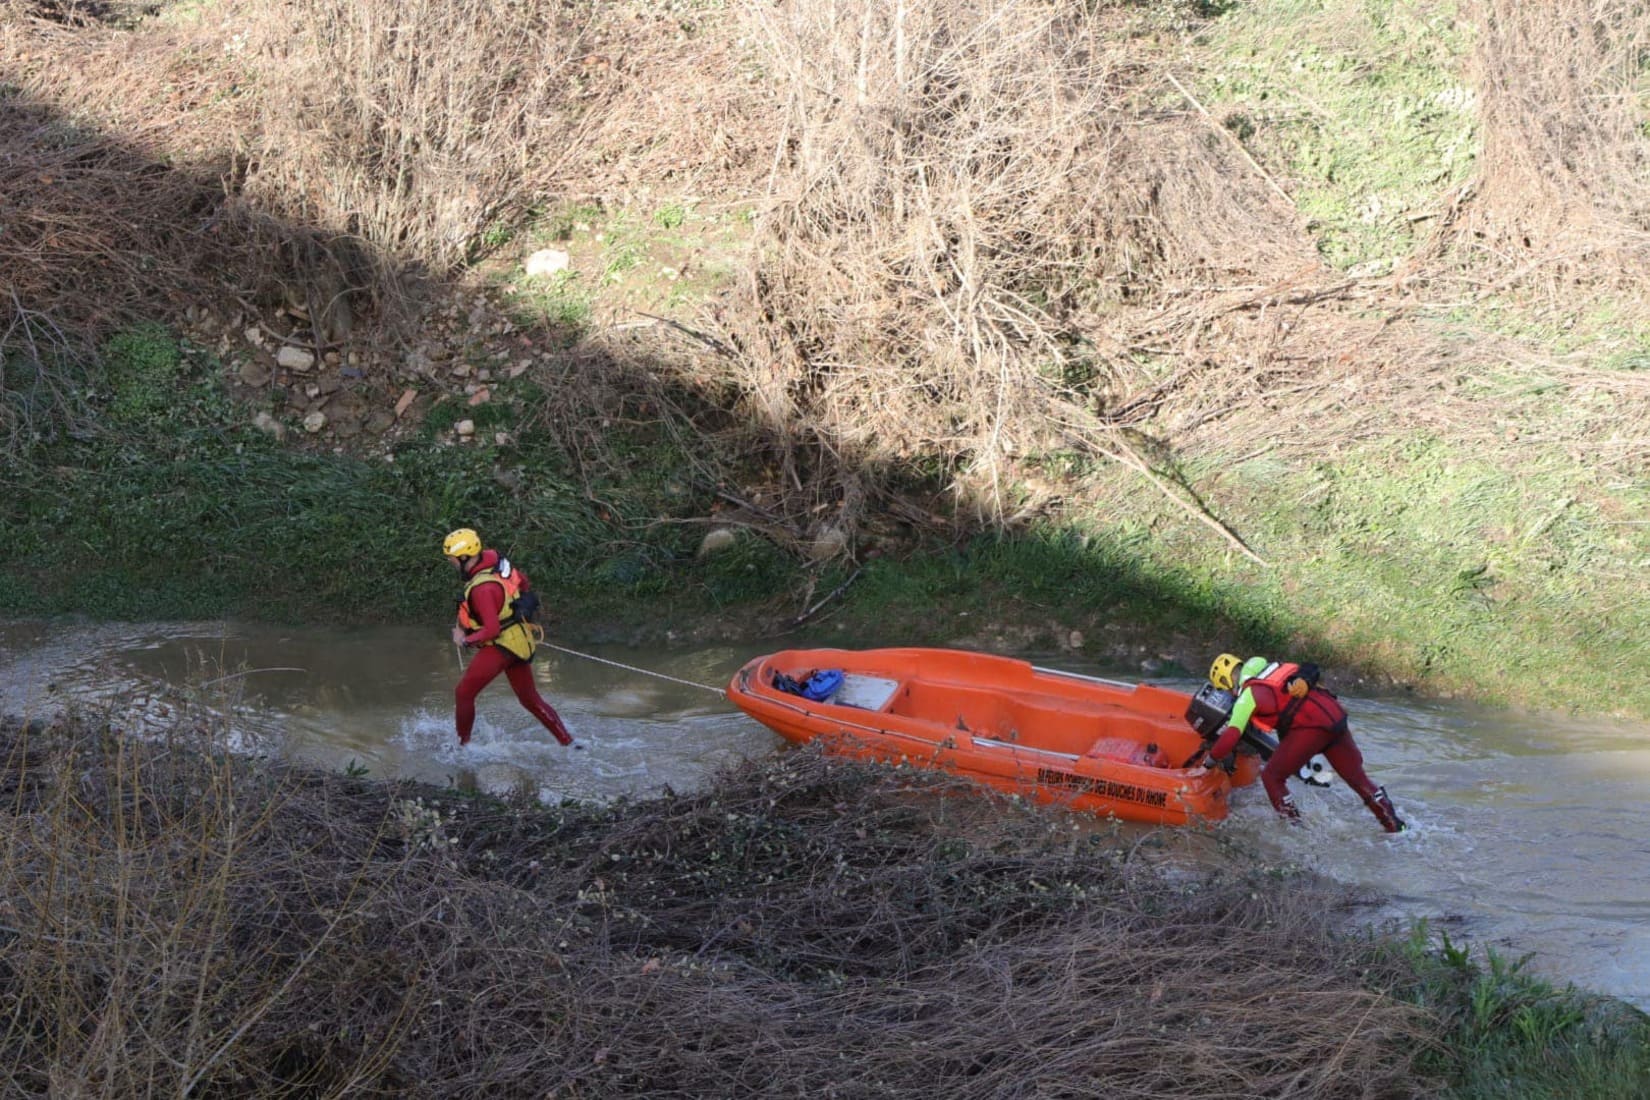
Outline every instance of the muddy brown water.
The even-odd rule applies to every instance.
[[[89,624],[0,621],[0,714],[43,716],[73,703],[106,710],[134,732],[162,728],[187,702],[222,721],[247,746],[275,746],[325,768],[365,767],[375,776],[403,776],[501,793],[527,791],[549,800],[692,791],[728,762],[785,751],[785,742],[729,704],[719,690],[748,657],[803,642],[648,650],[584,647],[580,655],[544,650],[534,665],[541,688],[586,748],[577,752],[560,748],[518,705],[501,679],[482,694],[473,744],[458,749],[452,730],[452,691],[462,659],[441,630],[285,628],[221,623]],[[1299,789],[1305,827],[1285,828],[1274,819],[1258,786],[1238,793],[1232,816],[1216,829],[1158,838],[1170,857],[1303,866],[1386,899],[1370,909],[1372,919],[1425,917],[1457,939],[1528,959],[1531,971],[1650,1006],[1650,723],[1502,713],[1455,702],[1345,695],[1369,773],[1389,790],[1412,831],[1387,837],[1344,785]],[[1117,671],[1087,668],[1071,655],[1026,654],[1034,663],[1117,677]],[[1127,827],[1121,842],[1137,844],[1143,831]]]

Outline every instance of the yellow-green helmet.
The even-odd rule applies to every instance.
[[[1213,660],[1208,676],[1209,682],[1217,689],[1227,691],[1235,691],[1234,674],[1241,664],[1239,657],[1229,653],[1222,653]]]
[[[443,552],[446,557],[463,558],[473,556],[481,552],[482,544],[479,536],[475,530],[468,528],[461,528],[453,531],[446,536],[443,543]]]

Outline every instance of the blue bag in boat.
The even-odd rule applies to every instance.
[[[843,670],[827,669],[814,672],[803,685],[803,697],[816,701],[824,701],[837,691],[844,679]]]
[[[812,670],[801,680],[776,671],[773,677],[773,684],[776,689],[803,697],[812,701],[824,701],[837,691],[844,679],[844,671],[835,669]]]

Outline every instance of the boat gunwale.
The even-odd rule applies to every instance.
[[[859,732],[915,745],[932,752],[950,751],[966,754],[978,747],[989,755],[1004,751],[1012,755],[1024,755],[1081,766],[1087,761],[1095,761],[1094,771],[1105,772],[1125,769],[1155,778],[1177,776],[1184,780],[1200,778],[1208,771],[1203,767],[1168,767],[1148,766],[1124,759],[1099,760],[1084,753],[1068,752],[981,736],[967,730],[947,730],[940,723],[914,716],[892,715],[946,734],[938,738],[902,729],[870,724],[851,715],[890,715],[885,708],[873,710],[821,700],[799,703],[748,674],[753,666],[766,666],[777,653],[751,659],[735,676],[740,693],[764,705],[789,710],[803,719],[827,718],[847,728],[831,731],[814,731],[810,737]],[[1091,680],[1121,687],[1139,686],[1071,673],[1072,679]],[[920,682],[932,684],[958,683],[931,679]],[[957,733],[966,738],[966,743],[955,742]],[[901,684],[915,681],[901,678]]]

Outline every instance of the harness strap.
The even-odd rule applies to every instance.
[[[1336,709],[1341,710],[1341,715],[1329,728],[1333,736],[1325,745],[1324,749],[1330,748],[1349,732],[1349,721],[1343,707],[1339,705],[1337,697],[1326,689],[1313,687],[1307,695],[1290,701],[1281,713],[1273,731],[1280,742],[1287,734],[1300,709],[1310,700],[1320,693],[1327,696],[1336,703]],[[1328,713],[1327,708],[1320,702],[1319,709]]]
[[[1280,741],[1288,732],[1296,715],[1309,696],[1291,699],[1281,712],[1274,726],[1274,732]]]

